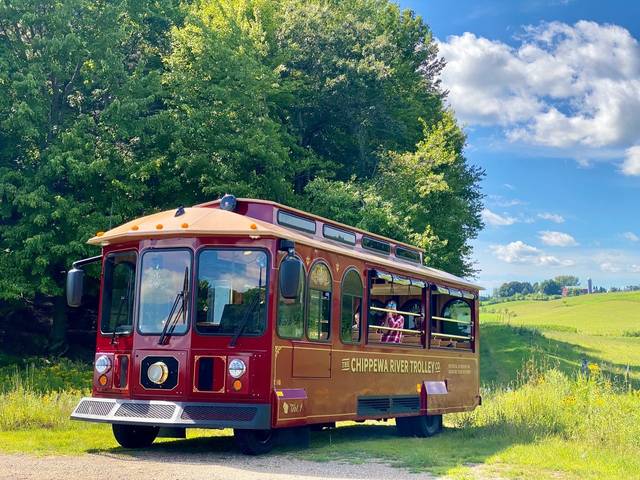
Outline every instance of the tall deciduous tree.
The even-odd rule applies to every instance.
[[[95,253],[83,244],[93,233],[154,210],[211,199],[227,192],[288,202],[332,218],[425,247],[429,264],[463,275],[472,273],[469,242],[481,228],[479,183],[483,172],[467,163],[463,153],[465,137],[445,105],[438,75],[443,65],[427,24],[419,17],[386,0],[206,0],[185,4],[172,0],[64,1],[6,0],[0,6],[0,300],[57,298],[56,341],[61,345],[65,323],[62,300],[63,272],[74,258]]]
[[[65,307],[62,297],[63,273],[72,258],[89,253],[83,242],[97,230],[119,223],[143,208],[144,185],[134,179],[137,168],[132,152],[135,137],[121,134],[149,110],[159,78],[149,73],[158,66],[167,26],[179,12],[165,5],[161,7],[153,2],[129,3],[125,1],[105,2],[74,0],[59,2],[13,0],[0,3],[0,187],[0,268],[0,298],[11,300],[53,295],[56,302],[53,335],[54,349],[64,345]]]
[[[417,245],[425,249],[427,264],[461,275],[473,274],[473,266],[469,259],[471,248],[469,241],[475,237],[482,226],[480,216],[482,196],[479,189],[479,182],[484,172],[477,167],[470,166],[463,155],[464,137],[450,113],[444,112],[442,120],[432,127],[424,127],[424,137],[411,152],[389,152],[381,163],[379,173],[369,181],[360,183],[320,180],[312,181],[307,188],[310,209],[327,216],[382,234]]]

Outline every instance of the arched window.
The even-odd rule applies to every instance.
[[[331,300],[332,290],[332,281],[331,274],[328,267],[323,263],[317,263],[311,268],[309,276],[307,336],[310,340],[328,340],[330,335]]]
[[[454,320],[457,322],[443,322],[443,333],[447,334],[470,337],[472,324],[471,307],[467,302],[461,299],[453,299],[446,303],[442,312],[442,317]]]
[[[304,307],[305,273],[303,263],[300,261],[300,277],[301,279],[298,294],[295,299],[285,299],[279,293],[277,325],[277,332],[280,337],[298,339],[302,338],[303,333],[304,315]]]
[[[361,329],[363,286],[360,276],[356,270],[351,269],[347,271],[343,279],[341,291],[341,339],[343,343],[356,343],[360,341]]]

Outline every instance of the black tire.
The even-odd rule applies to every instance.
[[[148,447],[153,443],[159,432],[159,427],[139,425],[131,425],[113,424],[112,427],[113,434],[116,440],[122,447],[131,449]]]
[[[412,417],[414,421],[414,435],[421,437],[430,437],[435,435],[442,430],[442,415],[422,415],[417,417]]]
[[[414,417],[397,417],[395,420],[397,431],[400,436],[405,437],[414,436]]]
[[[244,454],[251,455],[260,455],[268,453],[272,450],[275,444],[275,433],[272,429],[264,430],[235,429],[234,434],[235,440],[237,445]]]

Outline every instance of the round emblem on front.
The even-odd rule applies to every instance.
[[[147,371],[147,376],[150,381],[156,384],[160,385],[164,383],[167,379],[169,374],[169,370],[167,365],[164,362],[160,361],[154,363],[150,365]]]

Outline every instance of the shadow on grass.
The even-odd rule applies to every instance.
[[[544,370],[551,367],[557,368],[571,375],[578,374],[581,370],[582,361],[598,364],[603,372],[620,382],[624,381],[624,375],[627,365],[605,361],[596,355],[597,350],[582,346],[549,338],[533,328],[507,325],[499,323],[486,323],[481,326],[481,350],[480,354],[481,368],[481,380],[484,386],[507,386],[517,380],[518,374],[530,359],[534,359],[538,366]],[[640,387],[640,365],[629,365],[630,384],[635,388]]]

